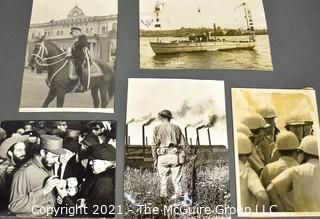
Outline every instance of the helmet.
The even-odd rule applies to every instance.
[[[304,123],[305,123],[303,118],[302,117],[302,116],[297,113],[293,114],[289,116],[285,119],[285,122],[286,126],[291,125],[304,125]]]
[[[318,156],[318,148],[317,137],[315,136],[309,135],[302,139],[300,146],[300,149],[304,152],[308,154],[309,154],[313,155]]]
[[[237,132],[245,134],[247,137],[252,137],[253,135],[249,128],[243,124],[241,123],[239,124],[238,124],[237,128]]]
[[[163,110],[158,114],[161,116],[171,119],[173,118],[172,113],[168,110]]]
[[[276,148],[279,150],[291,150],[298,149],[299,147],[299,141],[297,137],[293,132],[288,131],[284,131],[279,133],[276,139]]]
[[[256,113],[250,113],[252,114],[248,114],[241,120],[241,124],[242,123],[247,126],[250,130],[262,128],[266,128],[270,126],[271,125],[267,124],[265,120],[260,114]]]
[[[269,106],[265,106],[260,108],[257,110],[257,114],[258,113],[264,117],[262,118],[273,118],[277,117],[275,110],[271,107]]]
[[[303,120],[305,122],[313,123],[313,119],[311,114],[307,112],[304,112],[304,114],[303,112],[301,116]]]
[[[252,144],[248,137],[244,134],[239,132],[237,132],[237,139],[238,149],[238,153],[239,155],[244,154],[250,154],[252,151]]]

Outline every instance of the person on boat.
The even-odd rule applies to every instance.
[[[72,27],[71,30],[70,34],[72,35],[73,39],[73,44],[71,48],[69,48],[72,62],[73,61],[75,68],[76,72],[80,79],[80,83],[78,83],[78,86],[76,90],[83,92],[87,89],[83,85],[84,83],[83,66],[84,63],[87,64],[89,63],[86,63],[88,56],[90,61],[89,50],[89,45],[88,40],[86,35],[82,34],[81,33],[81,28],[77,27]]]

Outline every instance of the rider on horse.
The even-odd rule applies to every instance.
[[[76,71],[76,72],[80,79],[80,83],[78,83],[77,88],[78,91],[83,92],[86,90],[86,86],[83,86],[84,82],[84,78],[83,71],[82,67],[84,63],[87,64],[87,56],[89,59],[90,64],[92,63],[91,62],[89,54],[89,44],[86,35],[81,35],[81,29],[78,27],[72,27],[71,30],[70,34],[72,35],[73,39],[73,44],[71,48],[69,48],[71,59],[73,61]]]

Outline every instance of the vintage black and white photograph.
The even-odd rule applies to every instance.
[[[25,65],[23,76],[20,105],[20,112],[41,112],[62,111],[99,112],[114,113],[115,70],[117,41],[117,28],[118,0],[94,0],[90,1],[84,0],[70,0],[66,1],[60,0],[53,1],[47,0],[34,0],[33,5],[26,48]]]
[[[320,198],[319,185],[320,181],[319,144],[320,140],[319,129],[319,120],[315,92],[312,88],[298,89],[258,89],[232,88],[232,98],[235,152],[237,203],[240,210],[238,216],[262,216],[266,217],[281,216],[320,216]]]
[[[230,204],[228,147],[226,123],[224,81],[175,79],[139,79],[129,78],[126,125],[126,155],[124,179],[124,214],[126,218],[216,218],[226,218],[229,214],[225,210]],[[204,212],[205,207],[208,211]]]
[[[225,1],[216,0],[140,0],[140,67],[143,69],[233,69],[252,70],[273,71],[267,24],[262,0],[223,0]]]
[[[33,218],[58,217],[114,217],[115,210],[115,181],[116,159],[116,121],[53,121],[0,121],[0,217],[8,218],[10,216]]]

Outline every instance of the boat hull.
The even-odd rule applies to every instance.
[[[253,42],[249,42],[229,41],[221,41],[217,42],[150,42],[150,45],[155,54],[167,54],[180,53],[187,52],[185,53],[194,52],[204,52],[211,51],[232,50],[242,49],[247,50],[251,50],[255,47],[255,43]]]

